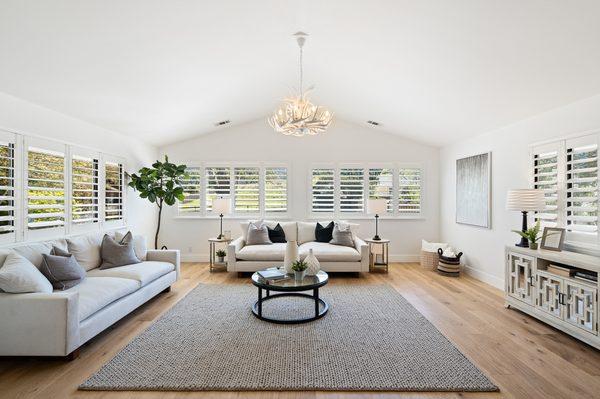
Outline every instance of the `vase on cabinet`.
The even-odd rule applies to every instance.
[[[284,265],[285,273],[293,274],[292,265],[295,262],[299,260],[299,257],[297,241],[291,240],[287,242],[285,254],[284,259]]]
[[[313,251],[312,247],[309,251],[309,253],[303,261],[307,264],[306,275],[311,276],[316,275],[320,270],[320,264],[313,252]]]

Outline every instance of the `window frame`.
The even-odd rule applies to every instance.
[[[21,232],[23,224],[22,216],[23,212],[23,195],[22,162],[22,148],[23,144],[22,139],[19,135],[8,131],[0,130],[0,140],[13,145],[13,203],[13,231],[9,233],[0,234],[0,244],[14,243],[23,237]]]
[[[409,220],[426,220],[426,203],[425,205],[427,177],[426,169],[423,163],[417,162],[337,162],[335,163],[315,163],[309,164],[307,175],[307,214],[309,219],[314,220],[332,219],[351,220],[359,220],[370,219],[375,216],[368,214],[367,201],[370,197],[369,188],[369,177],[371,169],[392,169],[392,212],[388,212],[384,215],[380,215],[380,219]],[[340,170],[345,168],[363,168],[363,190],[364,212],[341,212],[340,207]],[[419,168],[421,177],[420,186],[420,212],[413,214],[404,214],[399,212],[398,207],[398,182],[399,170],[407,168]],[[334,212],[312,212],[312,171],[315,169],[334,169]]]

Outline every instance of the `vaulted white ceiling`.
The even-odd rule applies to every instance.
[[[305,48],[305,81],[316,86],[311,99],[328,107],[341,118],[361,124],[370,119],[382,123],[381,130],[437,145],[441,145],[489,130],[568,103],[600,93],[600,1],[490,0],[289,1],[285,0],[262,1],[62,0],[42,1],[0,0],[0,90],[18,97],[110,129],[160,145],[215,130],[214,123],[227,119],[237,124],[267,116],[297,83],[297,47],[290,35],[301,29],[311,34]]]

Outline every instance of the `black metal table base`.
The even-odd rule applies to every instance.
[[[300,324],[316,320],[324,316],[329,311],[329,305],[323,300],[319,298],[318,288],[313,290],[313,295],[295,292],[274,294],[270,294],[270,290],[266,290],[266,295],[263,299],[261,287],[258,290],[258,299],[252,307],[252,312],[258,319],[269,322],[281,324]],[[276,319],[263,316],[262,311],[262,305],[265,301],[278,298],[281,297],[304,297],[314,300],[315,306],[315,312],[313,317],[294,319]]]

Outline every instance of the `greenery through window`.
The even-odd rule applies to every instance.
[[[121,164],[113,162],[105,162],[105,221],[111,221],[123,219],[123,168]]]
[[[99,218],[98,211],[98,160],[96,159],[74,155],[71,162],[72,198],[72,221],[76,224],[97,223]]]
[[[0,142],[0,235],[14,232],[15,212],[14,173],[14,165],[15,161],[14,154],[14,143]]]
[[[65,196],[64,173],[64,153],[32,147],[28,147],[27,170],[28,175],[27,184],[27,226],[29,230],[34,230],[64,226],[65,218]]]

